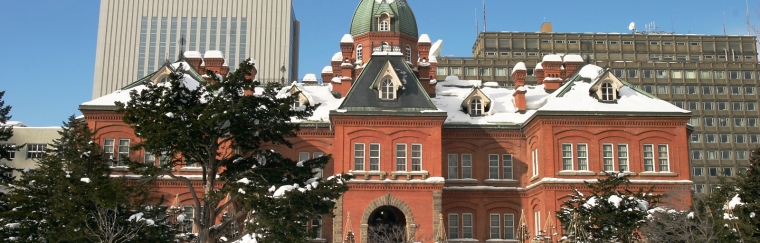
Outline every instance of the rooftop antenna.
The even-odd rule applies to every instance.
[[[486,32],[487,31],[486,24],[486,9],[485,0],[483,0],[483,10],[484,14],[483,19],[484,17],[484,31],[482,32]]]
[[[727,35],[726,30],[726,25],[725,16],[725,12],[723,12],[723,29],[724,35]]]
[[[474,8],[475,12],[475,16],[476,28],[476,38],[479,34],[479,22],[477,16],[478,18],[477,13],[477,8]]]
[[[747,34],[748,36],[751,35],[750,28],[751,24],[750,26],[749,12],[748,5],[748,0],[745,0],[746,8],[746,20],[747,30]]]
[[[629,31],[633,32],[631,33],[634,34],[636,33],[635,22],[631,22],[628,27]]]

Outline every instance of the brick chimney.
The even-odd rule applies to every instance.
[[[227,66],[222,51],[210,50],[205,53],[203,58],[205,70],[207,71],[211,71],[224,77],[228,74],[229,70],[229,66]],[[206,73],[201,73],[204,74]]]
[[[183,53],[183,54],[185,62],[186,62],[194,69],[199,72],[201,72],[201,64],[203,63],[203,59],[201,53],[197,51],[187,51]]]
[[[432,44],[428,35],[427,34],[423,34],[419,37],[417,47],[419,55],[419,61],[424,61],[422,60],[428,61],[430,60],[429,55],[429,54]]]
[[[537,79],[537,84],[539,85],[543,84],[544,78],[545,78],[545,74],[541,62],[539,62],[538,64],[537,62],[535,69],[534,68],[534,73]]]
[[[571,75],[581,68],[585,63],[583,59],[580,55],[574,54],[570,54],[565,56],[564,57],[564,63],[566,76],[562,78],[567,78],[567,76]]]
[[[321,74],[322,83],[325,84],[329,83],[333,77],[333,73],[332,68],[331,66],[325,66],[322,71]]]
[[[345,97],[345,96],[352,86],[354,74],[353,56],[354,52],[354,41],[353,37],[349,34],[345,34],[342,38],[340,42],[341,56],[341,62],[339,67],[341,78],[341,82],[339,92],[341,93],[341,97]]]
[[[511,76],[515,86],[515,92],[513,93],[514,101],[513,101],[515,106],[520,113],[524,113],[527,109],[526,105],[526,101],[525,94],[527,93],[527,89],[524,87],[526,74],[527,74],[527,68],[523,62],[518,62],[514,67]]]
[[[551,54],[549,55],[545,55],[541,63],[543,68],[545,77],[543,81],[545,92],[550,93],[558,89],[561,85],[563,80],[562,77],[562,58],[557,55]]]

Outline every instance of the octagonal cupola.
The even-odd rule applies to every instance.
[[[351,36],[357,36],[372,32],[392,32],[414,37],[418,37],[418,32],[416,20],[413,12],[406,0],[362,0],[359,4],[352,19],[350,30]]]

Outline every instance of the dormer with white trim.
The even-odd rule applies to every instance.
[[[378,77],[373,84],[372,88],[378,91],[379,97],[382,100],[396,100],[398,95],[398,91],[402,89],[403,85],[389,60],[387,61]]]
[[[594,83],[593,83],[589,90],[589,94],[601,102],[608,103],[617,103],[617,101],[620,97],[620,88],[626,85],[624,84],[608,70]]]
[[[463,101],[461,105],[463,111],[473,117],[478,116],[484,116],[490,113],[492,100],[484,93],[480,89],[476,87],[472,91]]]

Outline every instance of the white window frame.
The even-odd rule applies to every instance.
[[[472,179],[472,161],[473,157],[472,154],[462,154],[461,157],[461,168],[462,166],[461,173],[461,178],[464,179]]]
[[[104,139],[103,148],[103,154],[105,159],[109,159],[111,160],[115,159],[116,154],[115,152],[116,144],[116,140],[112,138],[106,138]]]
[[[576,148],[577,160],[578,164],[577,165],[577,169],[580,171],[587,171],[589,170],[588,159],[588,145],[584,143],[578,143],[580,144],[576,144]]]
[[[500,155],[498,154],[490,154],[488,155],[489,161],[489,179],[500,179],[499,175],[500,165],[499,167],[500,161],[499,159]]]
[[[643,151],[642,155],[643,159],[644,169],[645,172],[651,172],[655,171],[654,168],[654,156],[655,152],[653,144],[644,144],[643,147]],[[649,151],[647,151],[647,148],[649,148]]]
[[[531,158],[532,160],[533,169],[532,170],[532,178],[534,178],[538,177],[539,173],[539,165],[538,154],[538,150],[537,148],[533,150]]]
[[[510,154],[503,154],[502,157],[502,179],[514,179],[514,174],[513,176],[514,171],[513,156]]]
[[[403,143],[397,143],[395,147],[396,157],[395,163],[396,165],[396,171],[407,171],[407,164],[408,160],[407,155],[407,144]]]
[[[422,171],[422,144],[414,143],[412,143],[411,146],[411,156],[410,154],[411,160],[411,171]]]
[[[474,223],[473,214],[469,213],[463,213],[461,222],[462,228],[462,238],[469,239],[475,238],[474,237]]]
[[[489,239],[500,239],[502,238],[501,229],[501,215],[497,213],[495,214],[493,213],[489,215]]]
[[[480,98],[473,98],[470,102],[470,115],[473,116],[482,116],[483,114],[483,104]]]
[[[460,223],[459,225],[460,220],[459,218],[459,214],[454,213],[450,213],[449,215],[448,213],[448,230],[449,230],[448,234],[448,238],[453,239],[460,239],[459,228]]]
[[[447,155],[448,161],[447,159],[448,169],[448,179],[458,179],[459,177],[459,155],[457,154],[449,154]]]
[[[354,157],[354,170],[359,171],[364,171],[366,168],[366,159],[365,161],[366,155],[366,145],[363,143],[354,143],[354,148],[353,150],[354,154],[353,159]]]
[[[659,171],[664,172],[669,172],[670,167],[669,158],[669,145],[667,144],[658,144],[658,155],[657,153],[658,159]]]
[[[562,170],[569,171],[575,170],[574,169],[573,148],[573,144],[571,143],[563,143],[561,144],[562,166]]]
[[[369,150],[369,171],[380,171],[381,151],[381,145],[378,143],[370,143]],[[372,155],[375,154],[377,155]]]
[[[628,145],[626,144],[617,144],[617,150],[618,166],[618,170],[623,171],[630,171],[629,162],[629,152]]]
[[[602,171],[614,172],[615,171],[614,166],[614,144],[608,143],[603,143],[602,146],[603,169]]]
[[[395,91],[395,86],[390,78],[387,78],[383,80],[383,81],[380,88],[380,99],[387,100],[395,100],[396,96]]]

